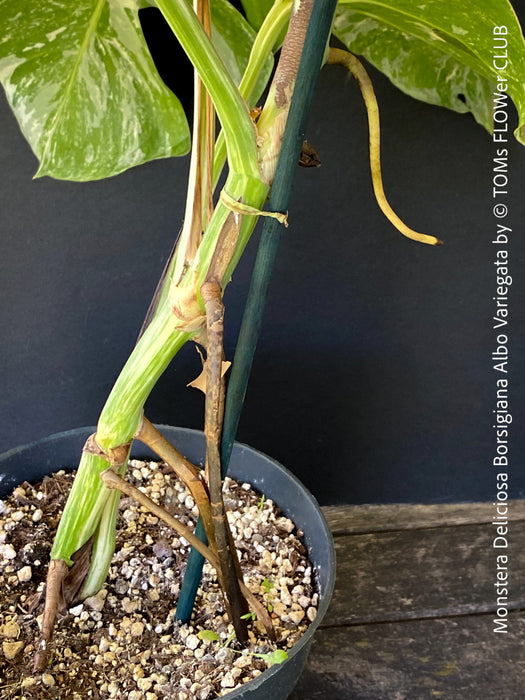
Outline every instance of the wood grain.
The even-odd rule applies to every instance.
[[[492,615],[475,615],[462,618],[415,621],[322,629],[315,634],[307,667],[289,700],[420,700],[442,698],[448,700],[517,700],[524,697],[525,661],[523,650],[525,643],[525,623],[516,612],[509,616],[510,634],[502,635],[492,633]]]
[[[516,700],[525,696],[525,530],[525,500],[509,502],[509,545],[507,550],[494,550],[493,538],[498,534],[492,522],[494,509],[491,503],[433,505],[375,505],[332,507],[323,509],[334,534],[337,558],[336,587],[330,608],[314,638],[307,668],[289,700],[420,700],[442,698],[449,700]],[[496,583],[498,553],[508,554],[508,633],[496,633],[494,622],[497,604]]]
[[[493,548],[494,527],[489,524],[374,533],[336,537],[337,576],[335,592],[324,625],[357,624],[367,622],[410,619],[481,613],[495,609],[496,552]],[[523,585],[525,578],[525,550],[521,544],[525,542],[525,521],[511,523],[508,550],[509,562],[509,609],[516,609],[525,604]]]
[[[334,535],[365,533],[394,530],[421,529],[432,527],[444,527],[465,524],[488,523],[492,520],[494,509],[492,503],[460,503],[458,504],[442,504],[422,505],[404,504],[382,505],[332,506],[323,507],[323,512]],[[525,520],[525,499],[523,500],[512,500],[508,502],[510,517],[513,521]]]

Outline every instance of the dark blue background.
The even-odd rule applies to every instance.
[[[491,184],[493,145],[489,136],[469,117],[419,103],[398,91],[379,73],[372,71],[381,110],[384,184],[388,198],[399,215],[414,228],[445,239],[443,248],[432,248],[404,239],[384,218],[374,201],[369,174],[366,115],[358,89],[341,68],[323,69],[307,135],[322,157],[320,170],[298,170],[288,229],[285,233],[238,438],[272,455],[294,471],[323,503],[492,501],[495,495],[493,415],[496,373],[491,369],[495,283]],[[155,162],[103,182],[80,184],[31,179],[37,164],[2,96],[0,104],[1,229],[0,274],[0,451],[67,429],[92,424],[133,344],[182,218],[188,158]],[[511,497],[525,496],[524,445],[524,222],[525,149],[512,142],[510,211],[512,284],[509,335],[511,339]],[[198,374],[200,362],[193,347],[186,346],[163,377],[146,406],[150,420],[201,428],[203,396],[184,386]],[[226,293],[228,353],[231,357],[257,240],[253,240]]]

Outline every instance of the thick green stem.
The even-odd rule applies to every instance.
[[[96,594],[102,586],[107,576],[115,548],[116,534],[116,523],[120,501],[120,492],[112,491],[108,497],[101,518],[94,542],[91,558],[93,564],[90,568],[80,594],[80,598],[84,599]]]
[[[111,461],[111,452],[130,442],[139,426],[145,401],[158,379],[179,349],[202,328],[204,307],[199,291],[212,265],[224,289],[257,221],[257,216],[242,215],[220,201],[216,207],[193,262],[185,272],[181,280],[166,280],[165,289],[171,289],[169,294],[164,293],[151,322],[140,339],[118,378],[102,411],[97,428],[96,440],[101,453],[84,452],[77,477],[62,518],[53,548],[52,557],[71,564],[71,557],[94,533],[100,535],[100,542],[94,544],[97,561],[93,561],[88,586],[90,593],[103,581],[103,570],[108,567],[117,505],[99,477]],[[266,167],[266,182],[260,173],[255,127],[243,100],[193,11],[184,0],[159,0],[158,4],[199,73],[214,103],[225,134],[230,165],[230,172],[225,187],[231,201],[241,202],[257,211],[263,208],[268,192],[268,182],[273,176],[272,165]],[[174,304],[180,295],[189,297],[190,318],[174,314]],[[265,125],[270,131],[272,116],[267,114]],[[308,5],[313,0],[304,0],[299,6]]]
[[[293,0],[283,0],[273,5],[258,33],[250,54],[249,60],[238,90],[241,97],[250,105],[261,95],[253,93],[262,68],[270,53],[278,49],[288,24]],[[194,142],[190,172],[190,184],[184,226],[175,253],[167,266],[164,281],[157,291],[153,308],[160,308],[165,301],[171,287],[180,283],[183,288],[194,282],[190,277],[186,277],[186,282],[180,279],[188,258],[182,251],[186,251],[187,243],[193,223],[190,219],[195,203],[190,195],[198,167],[198,157]],[[235,198],[237,191],[243,202],[262,209],[268,190],[259,189],[260,172],[257,177],[241,183],[239,188],[237,179],[226,183],[225,189]],[[244,222],[235,255],[224,279],[223,286],[227,284],[256,223],[257,217],[249,217]],[[215,187],[225,162],[226,153],[225,130],[219,134],[215,148],[213,171],[213,186]],[[200,252],[201,257],[207,257],[206,248],[214,250],[224,215],[222,211],[212,223]],[[204,276],[199,274],[200,284],[205,279],[207,267],[204,262]],[[195,116],[199,113],[199,100],[195,101]],[[201,81],[196,70],[196,87]],[[231,169],[235,171],[235,162],[230,162]],[[245,172],[237,168],[238,175]]]
[[[109,460],[103,453],[109,454],[114,449],[131,441],[140,423],[144,402],[158,379],[174,355],[192,334],[176,330],[171,311],[166,306],[157,314],[137,345],[116,382],[100,416],[96,437],[102,453],[98,454],[85,450],[82,455],[77,475],[63,513],[51,553],[52,559],[62,559],[70,566],[72,556],[98,529],[110,494],[99,478],[100,473],[109,467]],[[107,533],[102,531],[104,541],[109,542]],[[109,551],[105,545],[99,551]],[[104,566],[109,565],[107,557]],[[93,566],[101,566],[93,561]]]
[[[118,378],[102,411],[97,428],[97,443],[105,452],[131,441],[140,424],[145,400],[173,357],[188,339],[194,336],[195,332],[177,328],[178,321],[173,314],[170,304],[165,300],[158,310],[136,346]],[[99,474],[108,467],[108,462],[103,457],[84,452],[79,468],[79,472],[66,506],[53,549],[53,558],[59,558],[71,564],[71,555],[96,531],[109,494],[99,478]],[[200,247],[195,267],[187,272],[182,283],[188,287],[194,283],[198,290],[206,278],[220,236],[227,219],[232,213],[224,204],[218,204]],[[254,206],[263,206],[268,187],[257,179],[231,173],[227,183],[230,193],[235,199],[244,197]],[[233,252],[226,265],[222,280],[226,283],[246,244],[257,217],[238,217],[244,219],[240,225]]]
[[[258,178],[260,174],[259,170],[255,127],[246,105],[211,41],[190,5],[184,0],[155,0],[158,6],[201,78],[212,99],[225,135],[230,166],[235,172]]]
[[[261,95],[254,92],[259,78],[260,72],[269,55],[276,52],[281,46],[285,37],[292,9],[292,0],[282,0],[273,4],[266,16],[259,30],[251,50],[249,60],[239,86],[239,91],[250,107]]]
[[[279,45],[289,21],[292,4],[292,0],[282,0],[282,2],[274,4],[268,13],[258,33],[250,53],[249,61],[239,86],[239,92],[251,109],[255,105],[260,96],[260,92],[254,92],[261,71],[270,53],[277,51]],[[220,132],[215,148],[213,175],[213,182],[215,186],[226,162],[226,146],[223,131]]]
[[[105,451],[130,441],[133,437],[139,425],[144,404],[152,389],[171,360],[192,334],[177,328],[170,308],[165,303],[152,321],[135,347],[118,378],[102,411],[97,428],[97,442]]]
[[[260,96],[260,92],[254,92],[258,78],[269,54],[279,48],[287,27],[291,10],[292,0],[283,0],[274,4],[265,19],[258,33],[251,51],[248,63],[239,87],[239,92],[241,96],[247,103],[251,107]],[[178,281],[185,266],[185,256],[180,253],[180,249],[187,250],[186,242],[190,236],[191,224],[189,217],[194,208],[194,203],[188,193],[188,198],[184,226],[175,253],[169,261],[152,305],[153,310],[162,304],[168,293],[170,284]],[[226,161],[226,145],[223,131],[221,131],[217,139],[215,146],[213,170],[213,188],[215,188]],[[190,184],[195,178],[195,172],[198,166],[197,156],[193,149],[189,176]],[[200,112],[195,105],[194,114]],[[200,80],[196,72],[196,84]],[[256,221],[252,220],[252,228]],[[248,238],[250,233],[246,228]]]
[[[232,212],[223,202],[219,201],[216,207],[212,218],[203,238],[196,260],[196,267],[198,271],[198,286],[200,287],[207,277],[210,264],[225,222]],[[263,208],[269,190],[268,185],[257,178],[249,178],[231,171],[225,184],[224,189],[232,199],[248,204],[258,210]],[[239,228],[239,233],[236,247],[232,254],[231,260],[221,280],[223,288],[230,281],[229,279],[248,241],[257,221],[257,216],[236,216]]]
[[[71,556],[94,534],[98,526],[109,496],[109,492],[99,479],[99,474],[108,468],[108,462],[103,458],[87,452],[83,452],[73,486],[66,504],[52,548],[51,559],[63,559],[68,565],[72,564]]]

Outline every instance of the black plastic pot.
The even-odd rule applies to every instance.
[[[249,482],[258,490],[276,502],[284,513],[304,532],[304,541],[316,570],[320,593],[320,599],[317,617],[300,640],[288,654],[289,658],[283,663],[272,667],[253,680],[223,697],[252,700],[285,700],[296,684],[305,666],[312,637],[327,610],[333,590],[335,577],[335,553],[331,534],[317,501],[295,477],[292,473],[271,458],[243,444],[236,443],[231,458],[229,474],[238,480]],[[83,444],[95,428],[81,428],[56,434],[37,442],[13,449],[0,456],[0,497],[7,495],[15,486],[23,481],[37,481],[47,474],[60,468],[76,468]],[[198,431],[167,426],[159,426],[168,439],[189,459],[197,464],[202,464],[205,446],[203,434]],[[136,442],[131,456],[151,458],[155,457],[144,445]]]

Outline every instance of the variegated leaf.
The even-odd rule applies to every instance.
[[[369,61],[388,76],[396,86],[417,99],[444,106],[459,112],[471,111],[479,122],[491,131],[492,125],[492,105],[498,77],[507,79],[508,91],[519,111],[519,126],[515,133],[519,141],[525,144],[525,44],[519,23],[512,7],[507,0],[492,0],[483,4],[473,0],[425,0],[424,4],[405,0],[341,0],[334,25],[334,33],[352,52],[364,55]],[[508,57],[508,65],[504,71],[498,72],[493,64],[493,57],[502,53],[501,46]],[[506,27],[506,33],[495,33],[494,27]]]

